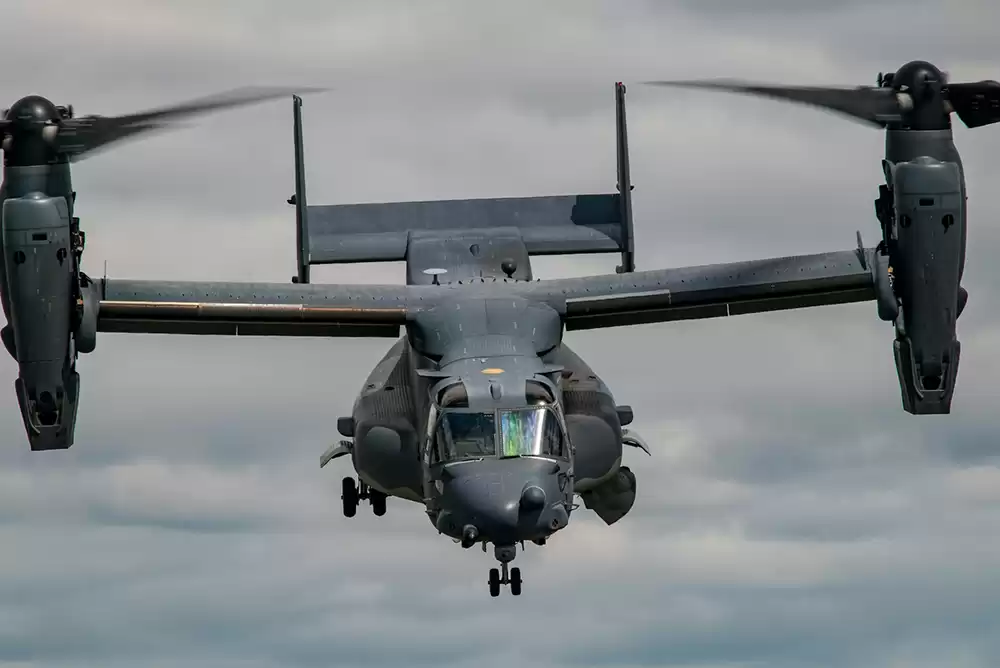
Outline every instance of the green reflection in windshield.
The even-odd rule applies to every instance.
[[[537,455],[543,455],[543,430],[548,411],[543,408],[521,410],[500,411],[501,457],[509,457]]]

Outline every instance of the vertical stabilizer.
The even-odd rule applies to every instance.
[[[297,261],[297,274],[293,279],[294,283],[306,284],[310,282],[310,275],[309,242],[305,177],[304,150],[301,107],[302,99],[298,96],[293,96],[293,125],[295,160],[295,194],[292,201],[296,209],[296,239]]]
[[[617,269],[618,273],[634,272],[635,268],[634,253],[633,220],[631,193],[633,188],[630,178],[629,155],[626,120],[625,101],[626,86],[621,82],[617,82],[615,86],[616,92],[616,136],[617,158],[617,187],[620,197],[622,236],[621,242],[622,250],[622,263]]]

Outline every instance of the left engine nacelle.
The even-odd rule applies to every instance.
[[[875,257],[876,284],[881,318],[894,320],[896,327],[894,354],[905,411],[914,414],[948,414],[950,410],[959,364],[960,344],[956,336],[956,323],[969,295],[960,287],[966,235],[961,171],[957,163],[920,157],[908,162],[899,163],[891,167],[894,214],[888,256]]]
[[[10,323],[3,331],[4,345],[19,364],[19,376],[14,384],[31,450],[67,449],[73,444],[79,392],[79,376],[75,369],[76,353],[92,351],[96,326],[97,287],[78,275],[72,251],[71,216],[66,198],[49,197],[41,193],[30,193],[22,197],[4,200],[2,210],[2,236]],[[74,341],[74,332],[81,341]]]

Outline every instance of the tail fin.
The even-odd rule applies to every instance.
[[[305,284],[310,282],[310,257],[309,248],[308,209],[305,188],[304,148],[301,109],[303,100],[298,96],[293,96],[293,127],[295,159],[295,195],[288,201],[296,206],[296,238],[297,260],[297,274],[293,279],[293,283]]]
[[[631,193],[633,187],[630,178],[629,152],[628,145],[625,103],[626,88],[622,82],[618,82],[615,87],[616,93],[616,137],[617,159],[617,187],[619,195],[621,226],[621,241],[622,263],[618,268],[618,273],[635,272],[634,251],[633,224]]]
[[[617,193],[504,198],[349,204],[308,206],[306,202],[302,136],[301,99],[296,96],[294,105],[296,194],[290,202],[296,204],[298,263],[296,282],[309,282],[309,265],[349,263],[402,261],[406,259],[412,233],[447,238],[450,233],[471,230],[494,231],[505,236],[516,235],[529,255],[544,255],[619,252],[623,258],[618,272],[632,272],[635,268],[629,160],[625,115],[625,86],[619,82],[616,86]]]

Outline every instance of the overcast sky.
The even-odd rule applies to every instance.
[[[387,516],[341,517],[339,494],[344,459],[321,471],[317,462],[387,341],[273,340],[107,335],[79,363],[83,386],[76,445],[67,452],[30,454],[12,391],[17,365],[0,355],[7,392],[0,411],[0,667],[263,668],[329,666],[563,666],[992,668],[1000,663],[1000,498],[998,396],[1000,205],[988,197],[999,177],[1000,128],[958,129],[955,136],[967,165],[970,199],[969,305],[959,325],[963,361],[952,415],[916,418],[902,412],[892,357],[892,328],[877,320],[873,303],[568,335],[567,339],[636,413],[634,428],[651,443],[654,457],[627,452],[640,492],[632,514],[610,529],[583,508],[551,543],[518,556],[526,580],[522,597],[489,598],[485,579],[493,558],[436,535],[419,506],[391,499]],[[988,0],[759,1],[726,0],[376,1],[35,0],[7,3],[0,26],[0,60],[7,103],[36,92],[84,113],[119,114],[246,84],[330,85],[334,91],[305,99],[309,202],[322,203],[611,191],[615,185],[613,81],[732,75],[793,83],[867,84],[911,58],[931,58],[956,81],[996,77],[998,8]],[[716,94],[645,89],[633,84],[628,95],[639,269],[852,248],[858,228],[871,246],[879,237],[874,211],[883,138],[872,129],[809,109]],[[74,171],[89,273],[132,278],[288,281],[294,270],[291,102],[281,101],[205,119],[187,129],[126,145],[79,164]],[[316,270],[323,282],[402,281],[402,267],[391,265]],[[536,262],[544,277],[614,271],[616,256]]]

